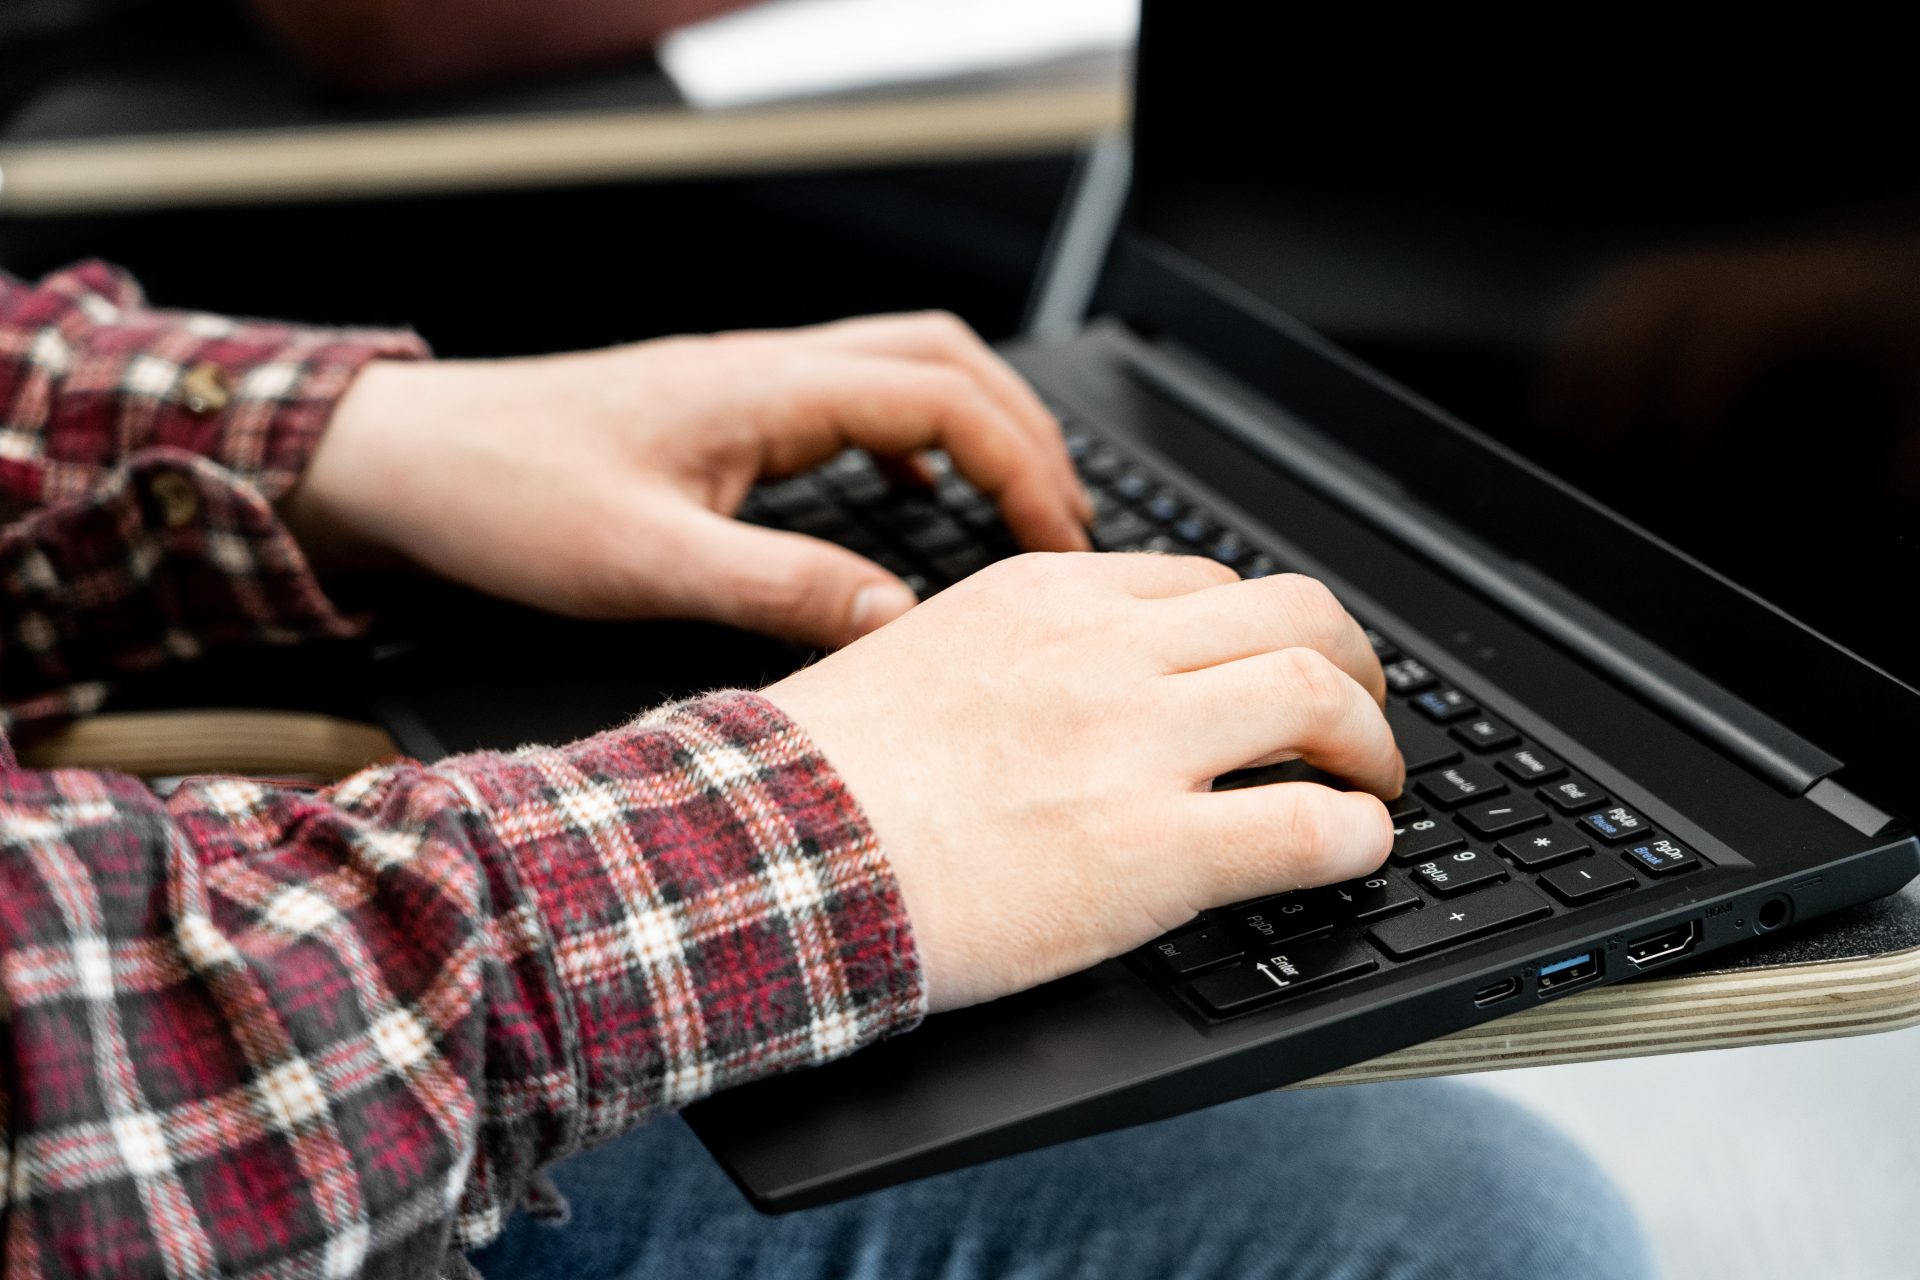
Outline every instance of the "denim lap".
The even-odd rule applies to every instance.
[[[552,1170],[573,1211],[564,1225],[516,1216],[501,1239],[472,1259],[490,1280],[572,1277],[773,1280],[1197,1280],[1314,1277],[1318,1280],[1411,1280],[1531,1278],[1631,1280],[1654,1272],[1639,1226],[1617,1192],[1582,1152],[1534,1115],[1475,1086],[1449,1081],[1416,1081],[1263,1095],[1154,1124],[1094,1137],[783,1217],[756,1214],[679,1119],[665,1119]]]

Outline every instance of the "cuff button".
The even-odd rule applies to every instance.
[[[186,409],[193,414],[206,415],[220,412],[228,406],[232,398],[231,388],[225,371],[217,365],[210,362],[201,362],[190,368],[181,379],[180,388]]]
[[[200,510],[199,496],[187,478],[175,472],[165,472],[154,477],[148,484],[149,492],[158,507],[161,518],[169,528],[179,529],[193,522]]]

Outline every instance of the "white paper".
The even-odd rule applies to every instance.
[[[1129,47],[1137,31],[1138,0],[770,0],[671,33],[659,46],[660,60],[690,103],[705,108],[722,108],[887,85],[1003,71],[1077,55],[1119,51]]]

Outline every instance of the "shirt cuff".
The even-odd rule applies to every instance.
[[[532,753],[569,831],[537,828],[498,814],[495,829],[517,839],[514,858],[550,933],[553,968],[577,1028],[584,1144],[614,1135],[659,1109],[673,1110],[736,1084],[833,1059],[917,1024],[926,1011],[919,957],[895,877],[856,799],[801,728],[756,693],[724,692],[663,708],[625,727],[564,749]],[[603,831],[601,838],[579,841],[582,829]]]
[[[286,493],[304,471],[339,400],[363,366],[374,359],[421,359],[431,354],[422,339],[407,331],[308,327],[148,308],[133,281],[111,268],[92,262],[48,282],[74,295],[73,312],[40,331],[37,361],[56,375],[58,390],[44,434],[57,471],[59,461],[110,467],[152,449],[173,449],[211,459],[273,503]],[[50,491],[43,499],[53,501],[77,495]]]

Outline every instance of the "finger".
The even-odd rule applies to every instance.
[[[1314,648],[1289,648],[1169,677],[1166,683],[1176,732],[1185,740],[1181,760],[1192,762],[1196,782],[1240,768],[1298,758],[1381,798],[1398,797],[1404,784],[1404,764],[1379,704],[1350,676]]]
[[[1193,670],[1287,648],[1304,647],[1319,651],[1367,691],[1378,705],[1385,705],[1386,687],[1383,672],[1364,631],[1322,582],[1300,574],[1285,574],[1237,582],[1183,597],[1167,606],[1168,621],[1157,633],[1163,653],[1174,670]]]
[[[1187,852],[1203,880],[1194,896],[1212,904],[1241,901],[1300,888],[1335,883],[1369,874],[1385,861],[1392,846],[1392,829],[1385,805],[1371,794],[1342,792],[1314,783],[1294,782],[1213,793],[1197,793],[1179,798],[1174,817],[1192,841]]]
[[[1093,519],[1093,505],[1073,468],[1059,421],[1021,376],[966,324],[949,313],[937,312],[857,318],[804,330],[805,339],[845,349],[949,364],[967,371],[1045,454],[1085,523]]]
[[[966,479],[996,500],[1010,529],[1023,544],[1035,550],[1084,550],[1091,544],[1039,450],[966,373],[925,363],[856,353],[823,353],[788,364],[778,389],[804,429],[770,441],[769,469],[777,473],[811,466],[847,446],[894,454],[932,448],[944,448]]]
[[[819,647],[842,646],[905,612],[918,601],[909,587],[880,566],[852,552],[804,535],[752,526],[704,510],[690,512],[677,540],[676,572],[667,603],[682,616],[722,622]]]

